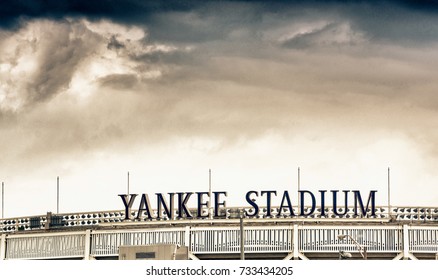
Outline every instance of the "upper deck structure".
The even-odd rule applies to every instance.
[[[118,259],[119,246],[126,245],[177,244],[189,247],[189,258],[194,259],[238,259],[243,256],[248,259],[338,259],[341,252],[348,252],[356,259],[436,259],[438,255],[438,207],[376,207],[374,215],[356,215],[353,207],[333,209],[326,206],[323,212],[319,208],[310,216],[291,216],[286,213],[277,216],[280,207],[271,207],[271,216],[266,215],[267,207],[260,207],[259,215],[249,218],[243,214],[250,208],[226,207],[222,211],[223,218],[215,218],[205,210],[208,217],[174,218],[126,220],[124,210],[75,213],[52,214],[4,219],[0,220],[1,239],[0,244],[0,260],[17,259]],[[132,210],[131,215],[135,217],[139,214]],[[335,216],[334,212],[346,214]]]

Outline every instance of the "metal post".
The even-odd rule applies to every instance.
[[[190,252],[191,247],[190,249],[190,226],[186,226],[185,229],[185,235],[184,242],[184,246],[187,246]]]
[[[301,213],[299,212],[300,210],[300,167],[298,167],[298,185],[297,190],[298,188],[297,196],[298,200],[297,205],[297,213]]]
[[[403,227],[403,259],[406,260],[409,258],[409,229],[407,224],[404,224]]]
[[[245,239],[244,222],[243,220],[245,216],[245,210],[243,209],[236,209],[234,208],[230,210],[230,218],[235,219],[237,219],[238,218],[240,222],[240,239],[239,237],[240,245],[240,259],[243,260],[245,259],[244,253],[245,248],[244,247],[245,243]]]
[[[244,252],[245,238],[244,228],[243,219],[243,214],[241,211],[240,216],[240,259],[243,260],[245,259],[245,250]]]
[[[4,182],[2,182],[2,220],[4,217]]]
[[[85,233],[85,241],[84,256],[84,260],[88,260],[92,259],[90,255],[91,253],[91,230],[86,230]]]
[[[59,175],[57,178],[57,214],[59,214]]]
[[[293,258],[294,260],[298,260],[299,258],[299,233],[298,226],[299,225],[295,224],[293,226],[293,245],[292,243],[293,249]]]
[[[390,196],[390,169],[388,166],[388,175],[387,173],[388,179],[387,177],[388,183],[387,183],[388,185],[388,213],[389,217],[387,218],[390,218],[391,212]]]

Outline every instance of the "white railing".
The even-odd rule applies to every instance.
[[[409,230],[409,248],[410,252],[417,253],[438,253],[438,228],[434,227],[435,228],[428,227],[412,226]]]
[[[70,232],[68,233],[24,235],[16,235],[8,236],[7,242],[6,259],[42,259],[65,258],[83,258],[85,246],[85,233]]]
[[[201,228],[192,228],[190,231],[190,249],[193,253],[198,254],[234,253],[240,252],[240,231],[239,227],[220,227],[216,228],[205,227]],[[279,252],[290,252],[292,243],[292,227],[255,227],[245,227],[244,230],[245,241],[244,246],[245,252],[249,253],[268,252],[274,253]]]
[[[98,257],[113,257],[118,256],[119,246],[127,245],[177,244],[187,246],[192,254],[236,254],[240,252],[240,228],[236,226],[214,226],[198,225],[194,226],[159,228],[106,230],[86,230],[55,233],[51,232],[45,233],[8,234],[2,233],[0,241],[0,259],[62,259]],[[438,253],[438,226],[424,225],[348,225],[275,225],[271,224],[264,226],[244,225],[245,240],[244,247],[245,253],[291,253],[295,250],[301,254],[312,253],[334,253],[340,251],[358,252],[356,242],[348,238],[340,240],[339,235],[349,235],[362,246],[366,248],[368,253],[403,253],[405,257],[410,253]]]
[[[267,252],[290,252],[292,249],[292,238],[293,232],[292,227],[277,227],[270,229],[263,227],[258,228],[251,228],[245,229],[245,251],[250,253]]]
[[[357,251],[357,245],[349,238],[342,240],[338,237],[341,235],[349,235],[361,245],[365,247],[368,252],[400,252],[402,249],[402,227],[398,226],[335,226],[303,226],[299,232],[300,236],[299,240],[300,240],[299,248],[301,252],[335,252],[343,250],[344,251]]]

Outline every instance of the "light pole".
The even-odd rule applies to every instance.
[[[245,211],[242,209],[231,209],[230,212],[230,218],[239,218],[240,220],[240,259],[243,260],[245,259],[245,254],[244,250],[245,238],[244,225],[243,220],[245,215]]]
[[[343,239],[348,238],[353,241],[353,243],[357,246],[358,250],[362,257],[362,258],[366,260],[367,258],[367,254],[366,247],[358,243],[351,235],[347,234],[345,235],[338,235],[338,239],[341,240],[345,240]],[[341,252],[344,253],[342,250]],[[342,257],[342,255],[340,252],[341,255]],[[350,256],[351,258],[351,253]]]

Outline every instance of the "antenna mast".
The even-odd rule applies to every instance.
[[[300,167],[298,167],[298,192],[297,197],[298,201],[297,206],[297,213],[299,213],[300,209]]]
[[[57,214],[59,214],[59,176],[57,176]]]
[[[391,211],[390,195],[390,169],[388,166],[387,180],[389,181],[387,182],[388,188],[388,214],[390,217]]]
[[[4,217],[4,182],[2,182],[2,220]]]

